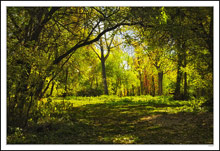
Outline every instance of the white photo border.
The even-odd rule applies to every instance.
[[[35,149],[40,150],[93,150],[219,150],[219,1],[158,1],[98,1],[2,1],[1,4],[1,133],[1,146],[3,150],[31,150]],[[6,63],[7,58],[6,53],[6,8],[11,6],[32,6],[36,7],[39,6],[65,6],[63,7],[72,6],[142,6],[140,7],[149,6],[155,6],[190,7],[188,6],[214,7],[214,134],[214,145],[147,145],[149,144],[143,145],[27,145],[7,145],[6,142],[6,88],[7,90],[6,83],[7,79],[6,72],[7,74]]]

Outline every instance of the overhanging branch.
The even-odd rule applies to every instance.
[[[95,38],[89,41],[84,41],[83,43],[79,44],[79,43],[75,45],[75,46],[70,49],[65,53],[60,56],[53,61],[53,64],[58,64],[60,61],[71,53],[76,51],[79,48],[84,46],[89,45],[99,40],[101,37],[102,36],[106,33],[115,29],[121,26],[129,25],[127,26],[137,25],[139,24],[140,26],[140,23],[118,23],[120,24],[116,24],[115,26],[108,28],[104,30]],[[152,27],[150,26],[144,26],[147,27]]]

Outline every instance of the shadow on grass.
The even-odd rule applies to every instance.
[[[71,108],[66,112],[61,115],[51,114],[51,117],[46,121],[40,124],[31,126],[18,137],[19,139],[15,139],[10,135],[8,143],[40,144],[213,144],[213,117],[212,113],[197,113],[177,112],[173,115],[168,109],[176,110],[181,105],[175,105],[171,106],[165,103],[157,105],[151,103],[137,102],[133,102],[128,100],[115,102],[111,102],[104,104],[92,104],[79,107]]]

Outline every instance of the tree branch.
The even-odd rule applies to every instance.
[[[98,53],[97,53],[93,47],[91,47],[92,49],[96,54],[101,61],[101,58]]]
[[[99,40],[101,37],[102,36],[106,33],[115,29],[121,26],[126,26],[124,25],[130,26],[140,24],[138,23],[118,23],[120,24],[116,24],[115,26],[108,28],[107,28],[100,33],[97,37],[89,41],[84,41],[83,43],[79,44],[79,43],[75,45],[75,46],[70,49],[65,53],[57,58],[53,61],[53,64],[58,64],[60,61],[71,53],[76,51],[79,48],[84,46],[89,45]],[[152,27],[153,26],[149,26],[147,27]],[[144,26],[146,27],[148,26]]]
[[[91,36],[96,27],[98,26],[101,21],[100,19],[95,26],[93,28],[87,37],[85,41],[88,41],[90,36]]]
[[[110,53],[110,49],[108,47],[107,50],[107,54],[104,58],[105,61],[108,57]]]
[[[60,69],[60,71],[59,71],[51,78],[46,87],[43,91],[40,96],[42,97],[46,92],[49,87],[50,84],[62,70],[63,67],[68,61],[71,57],[73,55],[70,55],[67,59],[62,65]]]
[[[53,7],[50,11],[50,12],[46,14],[44,19],[36,29],[32,35],[31,37],[31,41],[34,40],[36,41],[38,38],[41,32],[41,31],[46,23],[50,20],[53,14],[59,9],[61,8],[59,7]]]
[[[99,13],[105,18],[106,18],[105,14],[101,13],[103,12],[99,10],[94,7],[91,7],[94,9]]]
[[[74,36],[78,36],[75,34],[62,24],[60,23],[58,23],[60,22],[54,19],[53,20],[54,22],[61,26],[69,32]]]

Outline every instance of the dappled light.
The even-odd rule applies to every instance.
[[[105,101],[102,97],[97,97],[96,100],[101,100],[103,99],[105,103],[99,103],[95,104],[95,99],[93,101],[88,101],[89,98],[85,97],[80,99],[81,102],[88,103],[85,105],[78,106],[79,102],[73,99],[68,100],[65,104],[65,110],[63,110],[64,105],[61,101],[58,103],[54,101],[50,103],[51,107],[47,108],[45,103],[42,107],[44,109],[36,124],[33,120],[28,120],[29,128],[20,130],[12,129],[8,138],[8,142],[12,143],[57,144],[55,143],[82,144],[140,144],[161,144],[182,144],[186,143],[195,144],[199,143],[212,144],[213,139],[212,138],[213,134],[212,130],[213,126],[212,120],[212,113],[208,113],[202,110],[198,113],[197,111],[191,111],[193,106],[186,102],[180,105],[185,108],[173,107],[155,107],[155,104],[149,103],[152,101],[141,97],[131,97],[129,103],[124,103],[125,98],[122,98],[114,96],[116,101],[112,101],[105,97]],[[156,100],[162,98],[156,96]],[[56,106],[57,110],[53,110]],[[194,138],[190,138],[192,134]],[[140,101],[135,101],[136,99]]]
[[[213,144],[213,30],[213,7],[85,7],[11,7],[7,8],[7,144]]]
[[[152,116],[147,116],[140,118],[140,121],[148,121],[156,118],[162,115],[150,115]]]

